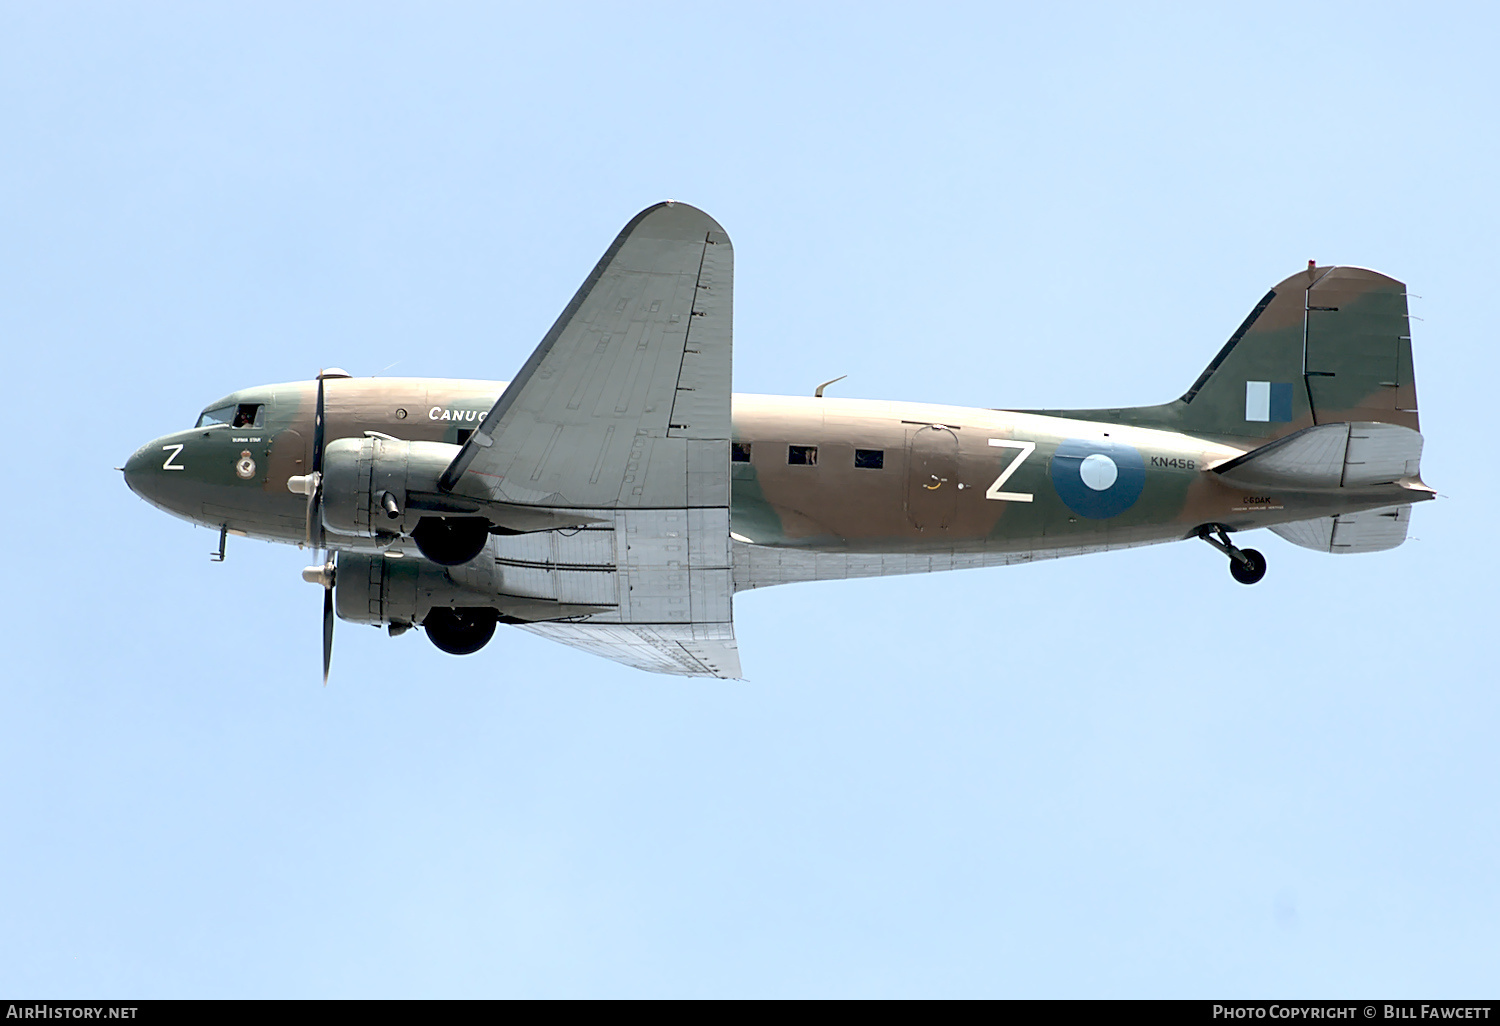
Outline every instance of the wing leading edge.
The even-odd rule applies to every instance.
[[[551,329],[444,474],[440,486],[446,490],[482,494],[494,500],[566,508],[612,507],[669,508],[728,504],[728,474],[715,473],[720,449],[727,468],[730,423],[732,248],[722,228],[705,213],[683,203],[665,203],[644,210],[621,231]]]

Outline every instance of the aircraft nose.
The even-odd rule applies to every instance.
[[[170,473],[184,469],[174,463],[183,446],[173,443],[173,436],[164,436],[139,447],[126,462],[123,471],[125,482],[132,491],[150,504],[176,513],[181,503],[173,501],[176,489],[171,486],[177,482],[169,480]]]
[[[148,444],[137,449],[129,458],[122,469],[126,485],[139,496],[146,497],[143,492],[146,482],[147,474],[146,467],[147,451],[150,447]]]

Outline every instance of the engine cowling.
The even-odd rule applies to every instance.
[[[323,457],[322,516],[325,529],[336,534],[368,538],[384,535],[410,535],[424,514],[409,507],[408,496],[411,492],[437,492],[437,480],[459,451],[457,445],[435,442],[416,442],[367,437],[337,439],[327,444]]]
[[[455,655],[469,654],[485,646],[499,622],[516,623],[562,620],[612,612],[613,604],[595,606],[504,592],[505,572],[494,560],[479,560],[461,567],[442,567],[423,559],[343,551],[338,552],[334,586],[336,615],[345,620],[377,626],[389,626],[393,635],[420,624],[436,647]]]
[[[323,527],[331,534],[365,538],[411,536],[427,559],[444,566],[458,566],[471,560],[484,549],[491,527],[489,520],[475,513],[475,502],[443,496],[437,488],[438,479],[459,451],[459,446],[433,442],[413,442],[375,437],[337,439],[326,446],[324,457],[322,512]]]
[[[436,610],[493,608],[493,584],[483,589],[468,587],[455,581],[443,568],[422,559],[398,559],[385,556],[345,551],[338,553],[335,592],[335,606],[339,618],[353,622],[400,629],[421,624]]]

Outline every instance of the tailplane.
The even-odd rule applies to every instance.
[[[1302,547],[1335,554],[1346,554],[1382,551],[1397,547],[1405,541],[1411,513],[1411,503],[1377,509],[1322,517],[1272,526],[1271,530],[1285,540]]]
[[[1311,426],[1209,468],[1230,483],[1253,489],[1264,488],[1321,491],[1399,484],[1425,491],[1419,479],[1423,438],[1417,431],[1395,424],[1376,422],[1343,422]]]

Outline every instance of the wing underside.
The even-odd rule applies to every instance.
[[[737,650],[731,624],[622,624],[618,625],[542,623],[525,625],[526,629],[538,635],[598,656],[649,672],[686,676],[711,676],[725,678],[739,678],[740,672]]]

